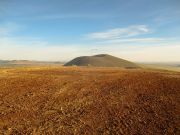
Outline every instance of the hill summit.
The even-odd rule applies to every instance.
[[[64,66],[74,66],[72,65],[79,66],[86,66],[103,67],[116,67],[133,68],[137,68],[138,66],[134,63],[120,58],[116,57],[106,54],[98,54],[100,55],[88,56],[84,56],[78,57],[65,64]]]

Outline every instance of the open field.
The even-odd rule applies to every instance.
[[[77,135],[81,134],[94,135],[92,134],[104,135],[109,134],[113,135],[118,134],[128,135],[135,134],[150,134],[148,135],[155,134],[180,134],[179,130],[180,124],[179,116],[180,112],[180,73],[160,70],[134,69],[106,68],[67,67],[60,67],[53,66],[49,67],[32,67],[0,68],[0,134],[19,134],[17,135],[32,134],[36,135],[39,134],[53,135],[62,134],[69,135],[73,134]]]
[[[159,63],[155,64],[157,63],[149,64],[145,63],[147,64],[140,63],[142,64],[138,64],[142,67],[152,69],[164,70],[173,71],[180,72],[180,64],[170,64],[172,63],[168,64],[169,63],[165,64],[160,64],[162,63],[158,64]]]

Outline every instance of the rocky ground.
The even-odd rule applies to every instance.
[[[4,68],[0,69],[0,134],[25,135],[23,134],[63,135],[78,135],[82,134],[93,135],[120,135],[138,135],[143,134],[152,135],[156,134],[163,135],[176,135],[180,134],[179,128],[180,101],[180,73],[176,72],[140,69],[99,68],[59,67],[29,67],[21,68]]]

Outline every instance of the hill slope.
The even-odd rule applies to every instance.
[[[138,67],[135,63],[122,59],[109,55],[105,54],[99,54],[101,55],[87,56],[78,57],[65,64],[65,66],[74,66],[72,65],[81,66],[87,66],[104,67],[126,67],[133,68]]]

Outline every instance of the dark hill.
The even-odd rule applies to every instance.
[[[130,68],[134,68],[138,67],[135,63],[119,58],[109,55],[105,54],[99,54],[101,55],[87,56],[78,57],[65,64],[65,66],[74,66],[72,65],[81,66],[87,66],[104,67],[121,67]]]

